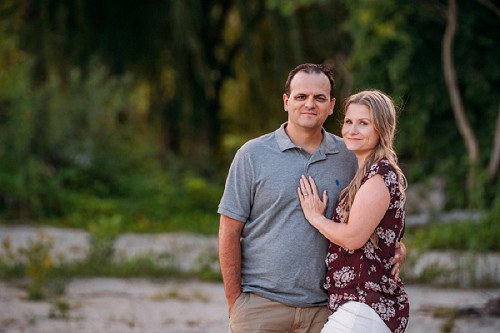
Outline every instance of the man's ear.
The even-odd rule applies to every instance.
[[[332,99],[330,102],[331,106],[330,104],[330,110],[329,115],[332,115],[333,113],[334,108],[336,100],[337,99],[333,98]]]
[[[287,107],[289,97],[288,97],[286,93],[284,94],[283,95],[283,105],[285,112],[288,112]]]

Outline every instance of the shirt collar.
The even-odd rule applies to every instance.
[[[285,129],[287,122],[284,122],[275,132],[275,136],[279,147],[282,152],[289,149],[297,148],[301,148],[292,142],[286,132]],[[319,148],[316,153],[322,154],[320,155],[338,153],[338,148],[333,135],[328,135],[328,134],[323,127],[322,130],[323,138]]]

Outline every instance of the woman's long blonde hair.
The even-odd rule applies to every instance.
[[[403,202],[404,204],[405,198],[406,180],[402,171],[397,162],[397,156],[393,147],[393,143],[396,130],[396,112],[393,100],[388,96],[380,91],[376,90],[365,90],[349,97],[346,101],[343,109],[345,114],[350,104],[357,104],[366,106],[370,111],[374,126],[380,138],[378,144],[364,161],[364,165],[360,165],[353,179],[348,186],[342,191],[340,196],[341,200],[339,205],[340,209],[340,216],[344,216],[344,221],[348,221],[349,212],[354,200],[355,195],[361,186],[361,182],[372,164],[386,158],[394,169],[396,173]]]

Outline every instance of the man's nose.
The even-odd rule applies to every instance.
[[[306,107],[310,108],[313,107],[314,107],[314,98],[315,97],[311,96],[307,98],[305,102]]]

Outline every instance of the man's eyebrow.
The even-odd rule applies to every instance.
[[[312,95],[315,97],[323,97],[327,98],[328,95],[323,93],[319,93],[317,94]],[[296,96],[300,96],[309,95],[308,93],[302,92],[298,92],[294,95]]]

